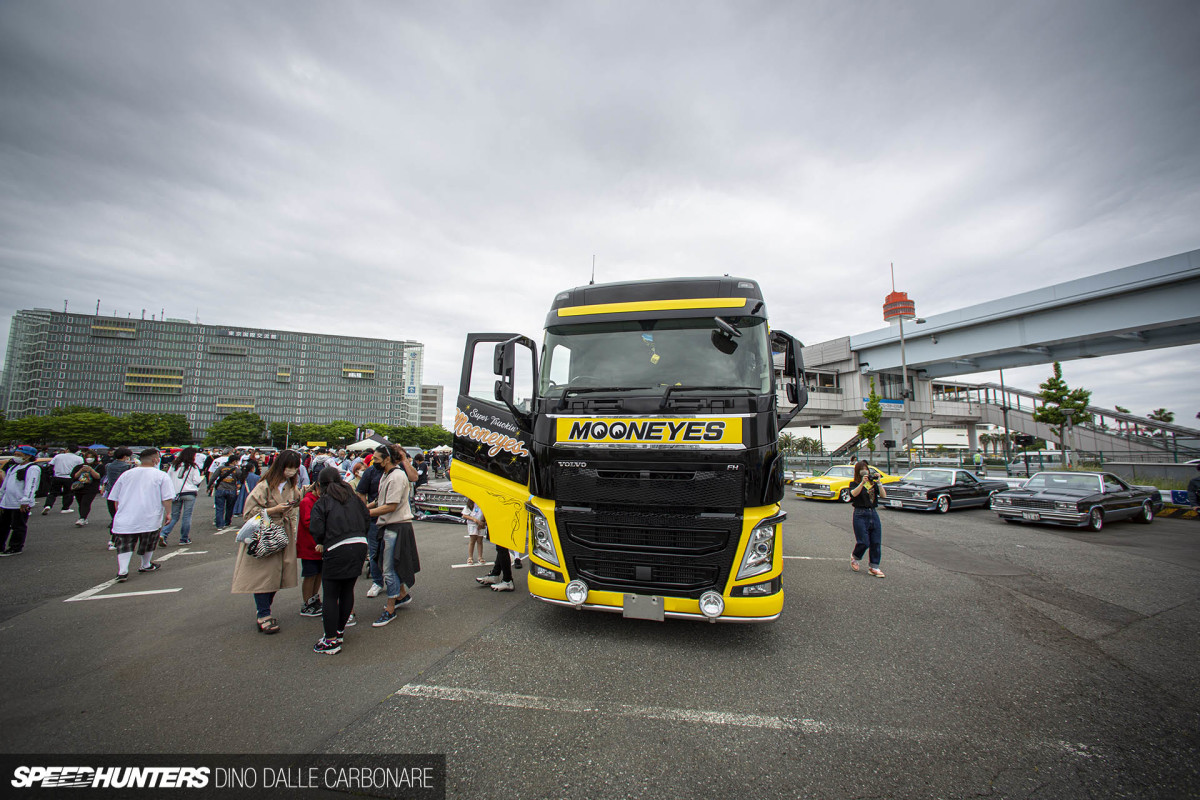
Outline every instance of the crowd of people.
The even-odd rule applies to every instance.
[[[413,490],[428,481],[432,469],[447,470],[449,461],[409,455],[403,447],[383,443],[374,450],[356,454],[326,448],[307,452],[185,448],[169,457],[155,448],[106,450],[69,448],[50,457],[46,469],[52,481],[40,514],[49,514],[61,496],[61,513],[72,513],[72,503],[78,503],[77,527],[85,527],[95,498],[105,495],[111,520],[108,547],[117,557],[116,583],[128,581],[136,551],[138,574],[160,570],[153,557],[158,548],[170,546],[171,535],[178,529],[180,546],[192,543],[192,513],[201,491],[213,497],[216,534],[233,530],[233,517],[241,516],[231,589],[233,593],[253,595],[256,631],[272,635],[281,629],[272,608],[278,591],[302,586],[301,616],[322,617],[324,631],[313,650],[328,655],[342,650],[346,628],[355,625],[354,589],[365,568],[372,582],[367,597],[385,596],[374,627],[384,627],[397,618],[400,608],[412,602],[411,591],[421,568],[414,528]],[[37,460],[46,456],[30,446],[21,446],[6,470],[0,495],[0,555],[9,556],[23,552],[28,519],[34,509],[43,471]],[[472,503],[464,516],[469,532],[469,565],[484,565],[482,541],[488,531],[481,511]],[[476,580],[497,591],[513,591],[510,551],[498,547],[493,573]],[[273,536],[284,545],[268,552],[263,542]]]

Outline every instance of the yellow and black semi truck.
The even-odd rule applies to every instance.
[[[557,294],[547,316],[540,360],[533,340],[514,333],[468,334],[457,403],[451,476],[455,490],[474,500],[486,516],[489,538],[499,546],[529,553],[528,588],[535,598],[562,606],[617,612],[633,618],[757,622],[775,620],[783,609],[781,534],[784,463],[777,434],[806,403],[799,343],[790,335],[769,329],[765,301],[755,280],[723,277],[642,281],[583,286]],[[781,413],[780,395],[791,408]]]

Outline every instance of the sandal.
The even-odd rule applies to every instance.
[[[468,558],[466,562],[467,566],[473,566],[475,563],[473,559],[472,558]]]
[[[256,626],[261,633],[268,634],[273,634],[278,633],[280,629],[275,618],[272,617],[256,621]]]
[[[860,569],[860,563],[857,559],[852,558],[850,562],[851,568],[853,571],[858,572]]]
[[[878,578],[884,578],[885,576],[883,572],[879,568],[871,567],[868,571],[871,576]]]

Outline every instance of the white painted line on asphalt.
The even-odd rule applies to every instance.
[[[130,592],[107,595],[97,597],[96,595],[119,582],[114,578],[63,601],[66,602],[76,602],[93,599],[104,599],[165,593],[171,593],[181,591],[183,587],[170,589],[150,590],[138,592]],[[209,551],[193,551],[184,546],[160,556],[158,564],[178,555],[195,555],[204,554]]]
[[[489,566],[493,566],[493,562],[483,562],[476,564],[452,564],[451,569],[465,568],[469,568]]]
[[[591,703],[569,699],[551,698],[460,688],[410,684],[395,693],[401,696],[478,703],[505,707],[571,713],[603,714],[651,719],[742,727],[787,730],[798,730],[810,733],[827,732],[828,726],[815,720],[671,708],[655,707],[603,702]]]
[[[615,716],[734,727],[795,731],[811,734],[842,734],[860,738],[866,735],[879,735],[918,741],[953,738],[953,734],[942,733],[938,731],[850,725],[843,723],[831,724],[808,718],[789,717],[635,705],[600,701],[589,702],[562,698],[553,698],[453,687],[446,687],[418,684],[409,684],[396,691],[396,696],[470,703],[539,711]],[[1082,758],[1102,757],[1095,748],[1086,744],[1057,740],[1037,743]]]
[[[116,584],[117,580],[113,578],[99,585],[68,599],[63,602],[74,602],[88,599],[92,596]]]
[[[74,598],[64,602],[71,602],[77,600],[98,600],[150,595],[169,593],[173,593],[182,591],[182,587],[176,588],[119,593],[108,595],[97,595],[84,598]]]

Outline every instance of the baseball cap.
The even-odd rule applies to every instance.
[[[16,448],[17,451],[32,457],[36,457],[38,451],[34,447],[27,445],[22,445]]]

